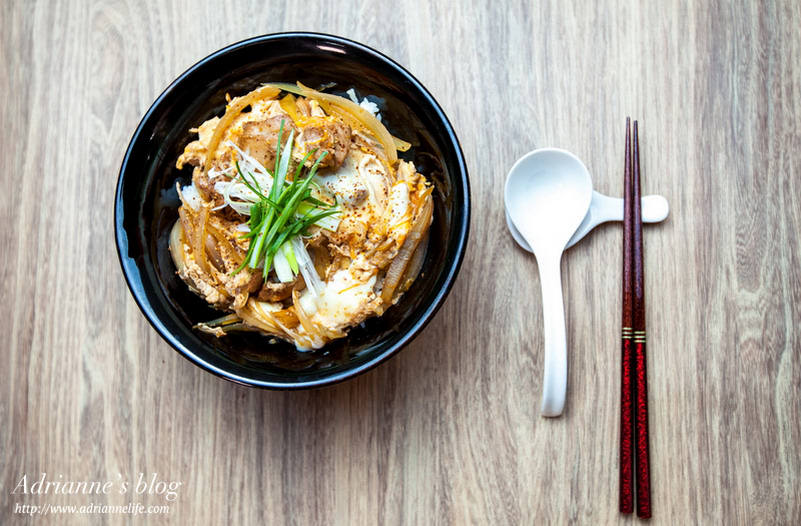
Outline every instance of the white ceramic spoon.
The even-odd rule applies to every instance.
[[[560,265],[563,251],[589,211],[592,194],[592,184],[589,172],[579,159],[565,150],[546,148],[532,151],[517,161],[507,176],[504,197],[505,206],[515,226],[534,253],[538,263],[542,292],[545,343],[543,393],[541,412],[544,416],[559,416],[563,410],[566,396],[567,374],[566,335]]]
[[[606,222],[623,220],[623,199],[610,197],[593,190],[590,208],[581,224],[568,242],[567,248],[572,247],[598,225]],[[659,223],[668,217],[669,209],[668,201],[662,195],[649,195],[642,198],[642,219],[644,223]],[[511,219],[507,209],[505,213],[508,229],[519,246],[528,252],[532,252],[531,248],[517,229]]]

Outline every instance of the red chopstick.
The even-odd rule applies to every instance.
[[[632,454],[632,442],[634,438],[633,410],[634,396],[633,398],[632,369],[633,359],[631,346],[632,326],[632,297],[631,264],[633,252],[631,193],[631,120],[626,116],[626,144],[625,163],[623,168],[623,307],[620,382],[620,513],[629,513],[634,512],[634,458]]]
[[[635,430],[636,452],[636,481],[637,515],[642,518],[651,518],[648,414],[646,352],[646,328],[644,294],[643,250],[642,235],[640,171],[638,139],[638,124],[635,119],[633,126],[633,273],[633,301],[632,318],[635,366],[636,420]]]
[[[633,470],[634,460],[632,452],[634,434],[633,421],[633,392],[632,373],[633,363],[632,346],[633,324],[632,302],[633,218],[632,195],[632,172],[630,118],[626,118],[625,159],[624,172],[623,271],[622,294],[623,305],[622,312],[621,396],[620,417],[619,500],[619,505],[621,513],[632,513],[634,505],[633,500]]]

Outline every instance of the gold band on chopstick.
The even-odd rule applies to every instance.
[[[641,343],[645,343],[646,341],[646,331],[644,330],[635,330],[637,331],[633,331],[633,341],[636,342]]]
[[[623,327],[622,330],[622,339],[632,339],[633,333],[633,329],[629,327]]]

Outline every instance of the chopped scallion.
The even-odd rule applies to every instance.
[[[254,269],[262,266],[264,278],[274,268],[280,281],[290,281],[300,272],[305,276],[313,270],[313,264],[304,260],[309,259],[306,249],[302,248],[304,258],[298,259],[297,250],[304,244],[300,238],[310,226],[315,225],[331,230],[337,230],[339,207],[330,205],[312,197],[310,188],[322,160],[329,154],[325,151],[321,152],[303,177],[305,164],[318,150],[309,151],[296,168],[292,181],[288,181],[287,177],[292,156],[294,130],[291,130],[285,144],[280,143],[284,132],[284,120],[279,128],[275,163],[269,195],[264,195],[262,188],[253,174],[244,173],[238,162],[235,163],[237,174],[245,186],[257,196],[258,201],[250,205],[249,231],[243,234],[250,242],[244,261],[234,274],[247,266]],[[320,279],[314,271],[314,276],[308,279]]]

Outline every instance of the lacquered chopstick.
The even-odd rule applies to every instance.
[[[633,421],[633,392],[632,369],[633,365],[632,342],[633,328],[632,297],[633,221],[632,192],[632,168],[630,118],[626,117],[626,126],[624,180],[623,262],[622,291],[622,333],[620,431],[619,476],[619,505],[621,513],[632,513],[634,505],[633,489],[633,440],[634,436]]]
[[[648,412],[646,353],[646,333],[644,291],[643,251],[642,232],[640,173],[638,137],[638,123],[635,119],[633,126],[633,264],[633,307],[632,314],[635,369],[636,417],[635,430],[636,452],[636,480],[637,516],[645,519],[651,517]]]

